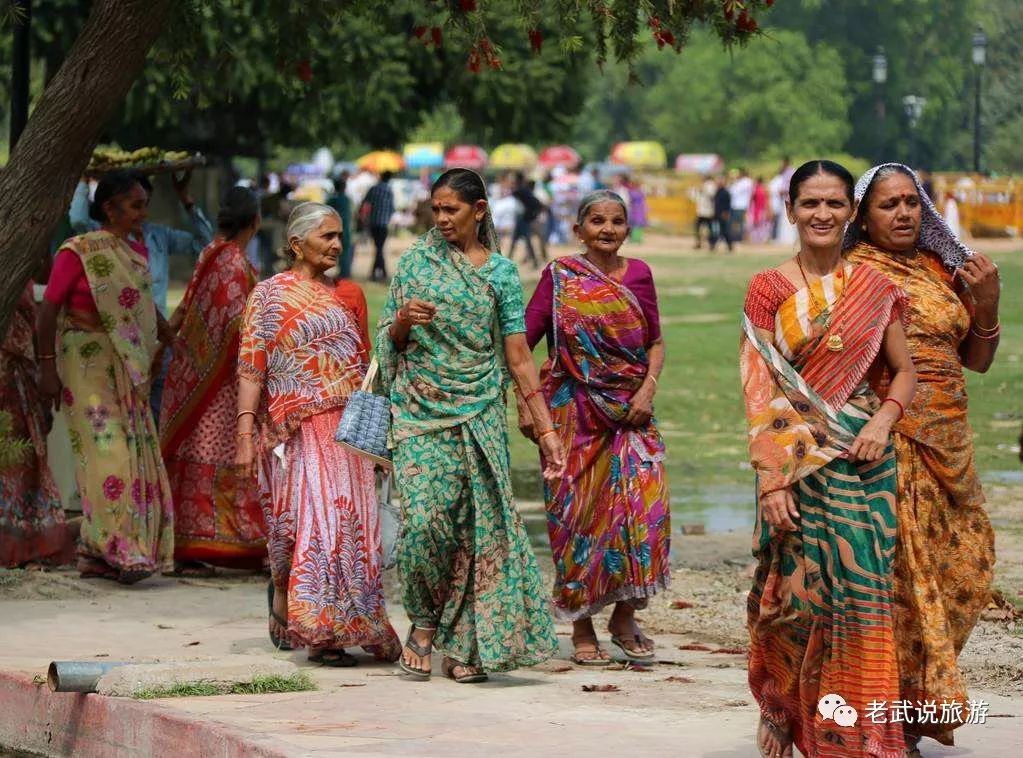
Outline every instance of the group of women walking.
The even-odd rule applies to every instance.
[[[134,174],[113,171],[100,182],[92,212],[103,228],[63,244],[38,313],[35,348],[19,318],[3,347],[4,387],[30,410],[17,423],[41,445],[44,405],[64,412],[71,436],[84,515],[79,548],[80,572],[132,583],[156,571],[207,564],[270,569],[270,637],[282,648],[307,647],[310,659],[334,666],[356,665],[352,646],[399,665],[410,678],[429,679],[434,649],[443,654],[443,673],[462,684],[542,661],[557,651],[554,619],[572,623],[573,662],[586,667],[611,663],[591,617],[611,607],[607,637],[628,659],[650,659],[655,645],[637,623],[636,612],[669,584],[670,503],[653,403],[665,356],[652,271],[643,261],[620,255],[629,233],[628,209],[614,192],[596,191],[582,200],[573,229],[581,250],[548,264],[527,306],[514,264],[500,254],[482,178],[468,169],[451,169],[431,186],[435,226],[404,251],[373,338],[361,290],[331,277],[341,250],[341,220],[331,207],[310,202],[295,207],[286,228],[288,269],[260,283],[242,251],[261,223],[256,198],[248,189],[231,189],[179,308],[167,323],[153,307],[145,249],[136,241],[149,199]],[[844,167],[821,159],[804,165],[792,175],[787,212],[801,239],[798,254],[750,282],[744,309],[739,363],[756,481],[755,578],[749,598],[750,685],[762,712],[756,740],[762,755],[895,756],[914,754],[923,735],[949,744],[955,723],[911,725],[862,717],[871,701],[967,702],[957,657],[988,598],[994,558],[967,418],[963,368],[986,371],[997,348],[999,283],[996,265],[952,236],[911,170],[897,163],[878,166],[856,182]],[[397,561],[410,629],[402,645],[384,609],[375,464],[333,440],[345,407],[370,370],[372,356],[389,403],[393,475],[402,499]],[[521,432],[538,445],[556,582],[549,596],[512,497],[507,422],[507,388],[512,388]],[[16,493],[19,513],[35,514],[32,542],[44,556],[62,524],[52,481],[44,466]],[[157,431],[146,397],[163,348],[174,351]],[[819,698],[836,692],[862,716],[844,727],[817,711]],[[38,362],[40,406],[32,404],[33,382],[19,380],[22,358]],[[545,340],[548,357],[538,373],[531,352]]]
[[[985,372],[993,360],[999,337],[997,265],[966,248],[948,229],[910,168],[889,163],[868,171],[857,184],[845,168],[824,160],[804,164],[791,178],[788,213],[799,234],[799,251],[793,258],[752,278],[746,299],[740,361],[758,505],[753,547],[758,563],[747,607],[750,636],[749,682],[762,714],[756,740],[763,756],[792,756],[793,744],[806,756],[917,756],[923,735],[952,745],[952,731],[971,716],[957,657],[989,597],[994,559],[992,530],[984,510],[967,417],[963,367]],[[941,708],[942,717],[901,719],[883,711],[899,702],[919,710],[958,703],[958,710]],[[836,722],[817,703],[834,694],[859,715],[853,724]]]

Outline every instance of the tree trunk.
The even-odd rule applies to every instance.
[[[173,0],[97,0],[80,34],[61,67],[38,100],[21,137],[6,167],[0,173],[0,266],[4,272],[0,282],[0,335],[6,333],[8,318],[51,235],[68,206],[72,194],[104,126],[142,70],[149,49],[165,27]]]

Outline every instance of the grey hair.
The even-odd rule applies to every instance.
[[[327,217],[333,216],[340,221],[340,217],[337,211],[328,205],[314,202],[304,202],[293,208],[289,216],[286,229],[286,240],[284,252],[287,258],[294,259],[295,255],[291,247],[291,240],[296,239],[303,241],[322,224]]]
[[[576,223],[582,225],[591,207],[599,203],[606,202],[615,202],[621,206],[626,218],[626,223],[628,220],[628,208],[624,199],[614,191],[606,189],[602,189],[591,192],[582,198],[577,214]]]

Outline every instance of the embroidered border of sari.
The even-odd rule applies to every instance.
[[[776,532],[767,524],[758,502],[753,551],[759,562],[747,607],[750,635],[749,684],[765,719],[790,731],[795,745],[806,756],[873,756],[901,758],[905,747],[900,723],[876,723],[867,715],[872,703],[899,699],[892,601],[892,566],[895,543],[895,460],[892,446],[880,461],[854,464],[843,457],[857,434],[880,405],[860,374],[849,400],[835,410],[792,364],[805,366],[826,341],[829,330],[818,324],[789,363],[774,346],[763,341],[746,317],[741,354],[741,366],[754,465],[760,494],[795,485],[800,517],[797,532]],[[841,696],[860,716],[853,726],[843,727],[817,712],[819,697],[832,693]],[[857,308],[867,322],[885,328],[897,299],[875,300],[873,315]],[[877,348],[871,356],[857,355],[854,364],[869,366],[877,356]],[[800,299],[793,295],[780,307],[790,315]],[[850,362],[848,356],[819,356],[839,365]],[[847,328],[837,313],[830,327]]]

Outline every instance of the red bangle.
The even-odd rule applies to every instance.
[[[528,401],[534,396],[538,394],[542,391],[542,387],[538,387],[523,397],[523,401],[528,404]]]
[[[891,402],[897,405],[900,410],[900,414],[899,419],[905,416],[905,407],[901,402],[894,398],[889,396],[885,398],[882,404],[885,402]]]

